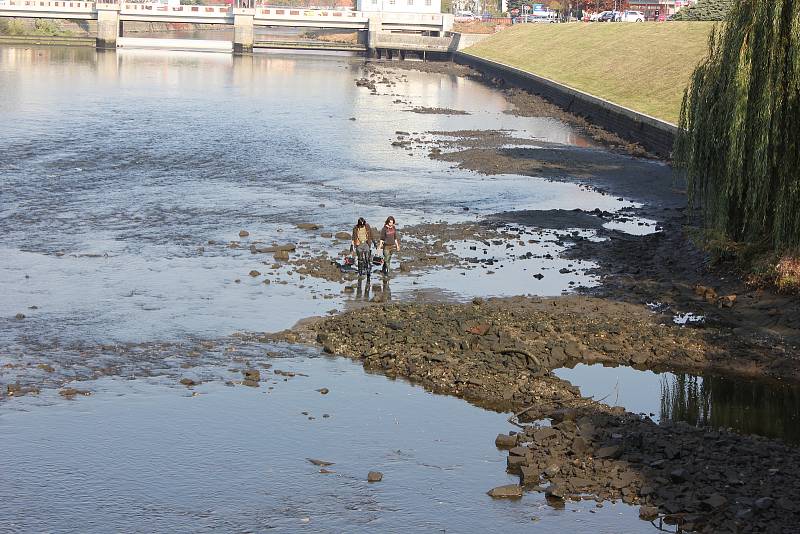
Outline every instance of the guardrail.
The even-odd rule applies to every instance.
[[[86,2],[62,0],[47,1],[43,0],[0,0],[0,8],[5,9],[18,9],[28,11],[51,11],[55,10],[78,11],[94,11],[95,7],[95,2]]]
[[[212,17],[227,16],[231,10],[230,6],[214,6],[182,5],[172,6],[168,5],[149,3],[128,3],[126,2],[121,4],[121,8],[120,12],[123,14],[173,14],[177,15],[186,14],[193,16],[208,16]]]
[[[263,16],[271,18],[275,16],[300,17],[318,17],[341,18],[358,18],[367,19],[366,15],[362,12],[352,11],[326,10],[287,8],[263,7],[257,7],[255,10],[255,17]]]
[[[453,37],[433,37],[418,35],[411,35],[395,33],[380,33],[375,40],[375,47],[397,50],[428,51],[435,52],[446,52],[450,51],[453,44]]]

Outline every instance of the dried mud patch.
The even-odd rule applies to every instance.
[[[647,152],[641,145],[625,140],[617,135],[591,123],[582,117],[566,111],[537,95],[515,88],[507,88],[502,90],[509,102],[515,106],[513,110],[506,112],[512,115],[527,117],[552,117],[572,126],[599,144],[611,150],[639,157],[656,157]],[[490,83],[496,86],[504,85],[502,81],[495,80]]]

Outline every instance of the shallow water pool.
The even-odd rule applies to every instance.
[[[345,359],[314,357],[308,353],[270,360],[273,369],[262,369],[261,387],[227,386],[219,379],[189,389],[163,379],[143,380],[103,379],[78,385],[93,390],[93,396],[66,401],[49,391],[40,397],[11,400],[0,406],[3,458],[11,459],[0,472],[0,531],[163,532],[257,531],[328,532],[530,532],[651,532],[653,527],[638,519],[637,508],[609,503],[598,509],[593,500],[567,504],[563,511],[548,506],[542,493],[526,493],[521,500],[493,500],[484,493],[495,486],[517,482],[517,477],[504,474],[506,453],[493,447],[495,434],[513,429],[506,421],[507,415],[483,411],[455,398],[434,395],[409,384],[366,373],[356,364]],[[198,377],[225,374],[224,367],[196,371]],[[367,483],[367,472],[374,470],[384,473],[382,482]],[[332,462],[326,475],[307,458]],[[294,377],[272,373],[274,369],[296,373]],[[329,388],[325,396],[315,390]]]
[[[646,415],[656,421],[684,421],[694,425],[728,428],[743,434],[754,434],[781,439],[791,443],[800,444],[800,387],[780,383],[733,378],[710,374],[700,376],[682,373],[656,372],[623,366],[613,367],[596,364],[579,364],[572,368],[557,369],[554,374],[578,386],[584,396],[590,396],[610,405],[623,406],[629,411]]]

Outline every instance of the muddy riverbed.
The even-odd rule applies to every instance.
[[[160,518],[157,530],[266,529],[326,531],[399,527],[404,519],[422,530],[486,528],[628,532],[653,529],[644,519],[705,531],[789,529],[798,516],[797,435],[797,307],[793,299],[750,290],[731,274],[714,271],[685,235],[684,194],[668,165],[534,97],[453,65],[365,63],[356,58],[270,55],[247,58],[172,52],[121,51],[115,56],[81,50],[0,48],[0,87],[11,96],[0,110],[9,120],[0,126],[9,157],[0,162],[5,191],[0,209],[3,251],[0,314],[0,421],[23,471],[9,472],[3,485],[13,505],[4,527],[51,530],[60,513],[30,514],[52,501],[78,525],[88,517],[98,528],[141,529],[134,511],[144,505]],[[611,365],[697,376],[715,393],[690,397],[710,405],[696,410],[677,384],[660,392],[658,414],[635,398],[597,392],[596,384],[565,369],[587,365]],[[342,267],[354,218],[365,216],[377,227],[389,213],[399,220],[403,246],[386,278],[376,268],[368,279]],[[95,468],[79,456],[66,462],[80,439],[90,442]],[[165,488],[165,503],[149,502],[147,485]],[[754,400],[722,393],[748,383]],[[137,439],[147,443],[132,460],[120,463]],[[246,486],[249,499],[233,504],[237,480]],[[206,497],[194,489],[219,480],[219,491]],[[402,378],[449,399],[375,375]],[[646,380],[635,374],[619,387],[644,387]],[[79,98],[100,110],[92,115],[73,103]],[[385,473],[382,482],[365,482],[371,469]],[[329,454],[330,468],[306,461]],[[109,505],[119,512],[102,523]],[[233,465],[222,474],[210,466]]]

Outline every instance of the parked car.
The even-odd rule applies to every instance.
[[[530,13],[523,15],[517,16],[513,21],[514,24],[523,23],[558,23],[558,14],[554,11],[538,11],[536,12]]]
[[[594,22],[599,21],[599,19],[608,13],[612,13],[609,11],[603,11],[601,12],[594,13],[590,16],[589,20],[590,22]]]
[[[454,20],[461,22],[467,22],[472,21],[476,19],[476,17],[472,11],[463,10],[465,11],[458,11],[455,13]]]
[[[551,12],[546,14],[538,14],[540,15],[535,14],[531,16],[530,22],[537,23],[558,23],[558,18],[556,12]]]
[[[600,17],[596,20],[599,22],[613,22],[617,20],[619,13],[612,11],[607,11],[602,13]]]
[[[639,11],[629,11],[622,12],[621,19],[622,22],[644,22],[645,18],[644,14]]]

